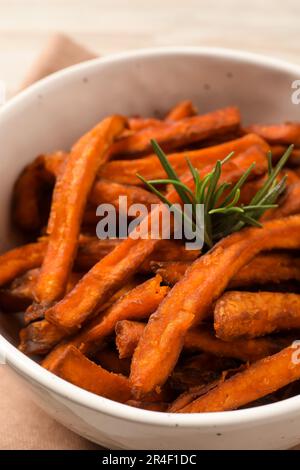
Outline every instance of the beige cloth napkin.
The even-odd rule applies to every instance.
[[[1,424],[0,435],[0,450],[28,449],[60,449],[65,450],[74,449],[87,450],[100,448],[68,430],[48,416],[33,403],[31,398],[24,388],[21,388],[8,366],[0,364],[0,420]],[[68,66],[97,57],[94,53],[77,44],[69,38],[61,34],[56,34],[50,38],[30,70],[22,84],[21,89],[46,76]]]

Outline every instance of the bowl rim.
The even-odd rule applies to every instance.
[[[275,403],[247,409],[223,412],[183,414],[156,412],[134,408],[91,393],[72,384],[54,375],[26,356],[0,334],[0,351],[8,364],[21,375],[28,378],[59,396],[96,412],[135,423],[168,427],[213,428],[222,426],[235,427],[242,424],[247,425],[264,421],[277,421],[281,418],[289,416],[300,410],[300,395]],[[283,60],[253,53],[236,50],[211,47],[171,47],[132,50],[90,60],[67,68],[42,79],[25,90],[2,106],[0,110],[0,126],[2,118],[23,103],[29,103],[36,94],[47,88],[55,88],[57,84],[68,79],[72,80],[84,72],[101,69],[115,63],[128,62],[146,58],[177,55],[220,58],[249,65],[257,65],[267,69],[277,70],[295,75],[295,80],[300,77],[300,65],[290,63]]]

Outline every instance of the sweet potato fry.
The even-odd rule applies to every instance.
[[[229,291],[217,300],[214,310],[214,326],[218,337],[226,341],[231,341],[240,338],[253,338],[266,335],[275,331],[279,331],[300,328],[300,295],[288,293],[268,292],[261,292],[255,293],[249,292]]]
[[[89,353],[98,348],[106,337],[113,333],[117,322],[124,319],[141,320],[148,318],[152,312],[156,309],[168,292],[168,287],[160,285],[161,280],[160,276],[157,276],[137,286],[122,297],[103,314],[96,318],[88,325],[76,336],[71,340],[73,344],[77,346],[83,353]]]
[[[261,219],[262,220],[270,220],[290,216],[288,215],[298,214],[300,211],[300,182],[291,185],[287,187],[287,189],[285,193],[279,201],[279,205],[277,208],[271,209],[265,212]]]
[[[299,248],[300,242],[299,230],[300,226],[300,216],[292,216],[286,219],[266,222],[263,228],[250,228],[231,235],[219,242],[210,252],[196,260],[186,272],[182,280],[177,283],[161,304],[156,312],[152,315],[133,357],[130,377],[137,396],[147,393],[164,383],[175,365],[183,345],[186,334],[192,325],[199,323],[208,313],[212,303],[219,297],[235,274],[256,255],[263,250],[286,248]]]
[[[273,145],[288,145],[293,144],[298,148],[300,145],[300,123],[296,122],[292,122],[283,124],[275,125],[252,125],[247,128],[247,132],[254,133],[260,136],[268,142]]]
[[[260,398],[272,393],[290,383],[294,382],[300,378],[300,367],[299,360],[294,359],[295,349],[291,346],[286,348],[274,355],[264,358],[257,362],[252,364],[249,368],[220,383],[205,394],[180,410],[180,412],[187,413],[226,411],[236,409]]]
[[[88,195],[91,189],[97,171],[100,165],[104,163],[108,157],[108,150],[114,139],[124,129],[124,119],[118,116],[114,116],[104,120],[82,137],[74,146],[68,158],[62,175],[55,187],[50,217],[50,230],[47,250],[35,290],[35,297],[38,302],[48,304],[61,298],[65,292],[67,280],[72,267],[77,247],[81,220]]]
[[[189,117],[193,116],[197,114],[197,112],[195,108],[190,100],[186,100],[181,102],[180,102],[173,107],[166,116],[165,119],[167,121],[176,121]]]
[[[28,271],[23,275],[14,279],[14,281],[6,288],[0,290],[0,306],[3,311],[8,312],[20,312],[25,310],[29,306],[33,299],[33,289],[37,279],[39,271],[35,268]]]
[[[240,115],[238,109],[234,107],[230,107],[223,109],[199,116],[193,116],[179,121],[171,122],[166,122],[161,126],[157,127],[147,128],[119,140],[113,144],[109,154],[114,156],[119,155],[127,155],[134,156],[151,152],[151,139],[156,139],[165,151],[169,151],[196,142],[204,141],[209,138],[227,133],[238,129],[240,125]]]
[[[122,320],[117,322],[115,327],[116,337],[116,346],[119,353],[120,360],[121,359],[133,357],[132,356],[142,335],[145,328],[145,324],[137,321]]]
[[[167,411],[168,407],[168,403],[162,402],[150,402],[133,400],[129,400],[129,401],[125,403],[130,406],[150,411],[155,411],[162,412]]]
[[[24,314],[24,323],[27,324],[37,320],[43,319],[44,314],[44,310],[40,306],[40,304],[35,304],[33,294],[35,287],[37,281],[39,276],[39,269],[28,271],[30,272],[26,273],[26,277],[21,286],[18,286],[18,289],[14,289],[15,294],[24,295],[27,291],[27,298],[31,300],[31,305],[27,309]],[[66,293],[70,292],[81,278],[83,274],[76,272],[71,272],[67,284],[66,289]]]
[[[19,349],[27,354],[34,354],[45,355],[66,336],[65,331],[44,319],[30,324],[25,328],[20,331],[20,344]],[[99,307],[99,313],[108,309],[123,296],[137,285],[135,280],[133,279],[124,286]],[[31,309],[26,312],[26,317],[27,322],[43,317],[44,312],[38,305],[38,309],[35,309],[33,304]]]
[[[68,346],[61,357],[60,361],[57,362],[51,372],[79,387],[101,396],[123,403],[129,400],[131,396],[130,385],[128,379],[121,375],[109,372],[94,363],[88,359],[77,349],[73,346]]]
[[[0,256],[0,287],[12,281],[17,277],[23,274],[29,270],[40,266],[42,262],[44,255],[46,247],[46,241],[41,241],[29,244],[18,247],[11,250],[1,255]]]
[[[176,284],[183,276],[191,263],[187,261],[150,261],[150,269],[155,273],[160,275],[165,283],[172,286]]]
[[[224,357],[233,358],[248,362],[252,362],[266,356],[274,354],[288,344],[283,340],[269,338],[249,339],[241,339],[234,341],[227,342],[216,338],[212,331],[208,328],[194,328],[187,332],[184,342],[184,350],[201,351],[220,357]],[[126,358],[132,356],[144,331],[145,324],[132,321],[125,320],[117,323],[116,328],[116,343],[120,358]]]
[[[287,149],[287,146],[279,145],[272,145],[271,148],[273,160],[273,162],[277,162],[283,155]],[[294,148],[288,160],[288,165],[291,166],[296,166],[300,165],[300,149],[296,148]]]
[[[196,400],[215,388],[218,384],[223,382],[223,378],[221,378],[213,381],[207,384],[202,384],[191,388],[180,395],[169,407],[167,411],[173,413],[181,412],[181,410]]]
[[[53,186],[56,178],[48,172],[45,166],[46,155],[41,155],[28,165],[24,169],[18,178],[15,184],[13,194],[13,220],[16,226],[27,232],[33,232],[39,230],[46,222],[47,211],[45,207],[47,204],[45,187]],[[57,158],[62,159],[64,154],[58,151],[57,154],[49,155],[46,157],[49,161]]]
[[[43,355],[48,353],[50,349],[60,341],[65,335],[64,331],[46,320],[41,320],[30,323],[26,328],[23,328],[20,332],[20,342],[19,349],[26,354],[30,355],[34,354],[38,354]]]
[[[61,301],[47,311],[46,317],[49,321],[57,324],[66,331],[66,335],[71,334],[83,324],[87,319],[93,315],[99,303],[105,302],[106,298],[118,289],[127,277],[133,275],[145,260],[149,258],[154,249],[159,245],[160,240],[149,238],[149,223],[153,215],[153,211],[151,211],[150,215],[143,220],[137,229],[143,236],[134,241],[131,237],[125,240],[110,253],[96,264],[81,280],[73,290]],[[232,181],[243,173],[243,166],[238,167],[230,161],[223,168],[220,180],[222,182],[226,180]],[[175,190],[171,189],[168,193],[168,200],[174,203],[179,202],[179,197]],[[189,175],[185,180],[189,186],[193,187],[193,180]],[[206,175],[211,170],[211,166],[203,169],[200,173]],[[163,204],[153,210],[161,211],[167,210]]]
[[[121,359],[116,352],[106,347],[105,349],[98,351],[93,355],[93,359],[102,367],[110,372],[116,373],[117,374],[121,374],[128,377],[130,370],[130,360],[126,359]]]
[[[131,185],[124,185],[110,181],[102,180],[100,179],[94,183],[92,190],[89,196],[89,202],[94,205],[97,206],[104,203],[109,203],[115,206],[119,212],[119,196],[127,196],[127,203],[128,207],[133,204],[143,204],[150,208],[152,204],[158,203],[159,201],[158,197],[146,190],[140,187]]]
[[[266,155],[269,150],[269,146],[259,137],[253,134],[250,134],[238,139],[234,140],[218,145],[203,149],[177,153],[169,154],[168,158],[175,171],[180,175],[184,174],[188,169],[186,158],[187,156],[194,166],[199,169],[203,168],[208,165],[215,164],[217,160],[225,158],[230,152],[235,151],[233,162],[237,157],[241,157],[240,161],[247,157],[249,166],[252,162],[256,161],[257,166],[266,162]],[[159,163],[156,155],[152,155],[144,158],[133,160],[123,160],[111,161],[101,167],[99,171],[99,177],[108,180],[116,181],[121,184],[131,184],[142,185],[141,180],[137,178],[136,173],[140,174],[147,179],[158,179],[165,178],[166,175]]]
[[[300,281],[300,259],[293,254],[290,254],[286,252],[272,252],[270,253],[263,253],[257,256],[240,270],[232,279],[229,284],[230,289],[231,288],[252,286],[255,285],[261,285],[271,283],[277,283],[292,280]]]

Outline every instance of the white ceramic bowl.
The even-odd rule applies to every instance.
[[[177,48],[132,52],[92,61],[62,71],[40,82],[9,102],[0,112],[0,242],[2,251],[11,245],[14,239],[9,226],[10,197],[14,180],[23,166],[41,152],[67,148],[85,131],[103,117],[112,113],[151,115],[168,110],[173,104],[182,99],[191,99],[202,112],[233,104],[241,108],[244,122],[274,122],[286,119],[299,119],[300,105],[293,104],[291,98],[293,81],[300,78],[300,68],[280,61],[234,51],[197,48]],[[277,403],[250,409],[221,413],[182,415],[158,413],[132,408],[92,394],[66,382],[43,369],[16,349],[16,331],[8,316],[1,314],[0,318],[1,346],[7,362],[44,410],[72,430],[91,440],[109,448],[144,449],[277,449],[290,447],[300,442],[300,396]]]

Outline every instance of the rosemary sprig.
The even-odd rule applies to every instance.
[[[272,156],[271,152],[267,155],[268,161],[268,175],[263,185],[257,192],[248,205],[239,204],[241,190],[256,164],[254,162],[234,185],[220,182],[222,167],[232,156],[233,151],[223,161],[219,160],[211,172],[201,177],[198,170],[192,165],[191,161],[187,158],[187,162],[194,184],[193,190],[180,180],[165,154],[156,141],[152,140],[153,149],[166,173],[169,178],[148,181],[138,174],[137,175],[149,189],[159,197],[161,201],[173,208],[190,223],[193,230],[197,229],[195,214],[197,204],[203,204],[204,214],[204,249],[209,249],[220,239],[247,226],[263,227],[259,220],[266,210],[277,207],[276,202],[286,187],[286,176],[278,181],[278,175],[286,163],[293,149],[293,144],[288,148],[274,168],[272,164]],[[188,217],[185,211],[175,207],[156,186],[171,184],[177,192],[183,204],[192,204],[192,218]]]

